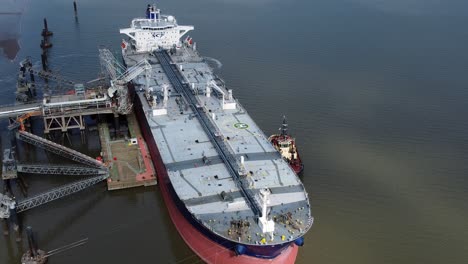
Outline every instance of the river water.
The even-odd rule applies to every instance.
[[[164,12],[175,15],[180,24],[193,24],[197,29],[191,33],[202,55],[221,61],[220,74],[266,134],[275,133],[280,124],[282,115],[286,115],[306,167],[303,180],[311,198],[316,223],[306,236],[305,245],[299,252],[297,263],[410,263],[468,263],[468,164],[466,160],[468,152],[468,32],[468,2],[459,0],[381,0],[288,0],[224,0],[174,1],[162,0],[157,2]],[[201,262],[183,242],[169,219],[157,187],[107,192],[104,184],[22,214],[23,225],[33,225],[41,249],[51,250],[84,238],[89,238],[88,244],[51,257],[49,263],[195,263]],[[11,62],[4,57],[0,58],[0,104],[13,103],[18,60],[30,55],[37,64],[40,57],[39,43],[43,17],[48,17],[49,27],[54,33],[49,61],[52,68],[73,81],[86,81],[96,78],[99,69],[98,48],[101,44],[117,52],[121,38],[117,29],[128,26],[133,17],[144,15],[146,1],[79,0],[77,19],[73,13],[72,1],[52,0],[30,0],[21,19],[20,50],[17,59]],[[27,176],[31,194],[71,181],[70,177],[31,176]],[[18,263],[22,250],[11,238],[0,238],[0,263]],[[71,140],[74,147],[95,155],[98,151],[96,133],[90,131],[84,144],[80,144],[80,134],[72,133]],[[20,157],[47,162],[64,162],[21,144]],[[6,123],[2,120],[2,147],[9,145]]]

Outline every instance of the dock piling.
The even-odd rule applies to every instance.
[[[52,47],[52,43],[49,42],[45,36],[41,41],[40,47],[44,50],[48,49]]]
[[[115,136],[117,139],[120,135],[120,125],[119,116],[118,114],[114,114],[114,118],[115,132]]]
[[[41,35],[43,36],[43,40],[42,38],[40,46],[43,50],[45,50],[52,47],[52,44],[48,41],[48,37],[54,34],[50,31],[48,29],[47,19],[45,17],[44,19],[44,27],[41,33]]]
[[[47,20],[48,19],[44,18],[44,27],[41,34],[44,38],[48,38],[46,37],[53,35],[53,32],[49,31],[48,28]]]
[[[47,56],[45,52],[43,51],[41,55],[41,59],[42,65],[43,70],[46,71],[48,70],[47,63]]]
[[[35,79],[34,74],[32,70],[30,70],[30,79],[31,83],[35,83]]]
[[[13,203],[10,207],[10,219],[12,226],[13,224],[13,229],[15,234],[16,240],[17,243],[21,242],[20,226],[19,226],[15,203]]]
[[[33,258],[37,256],[37,245],[34,239],[32,228],[33,227],[29,226],[26,228],[28,241],[29,251],[29,256]]]
[[[3,182],[4,183],[3,186],[3,193],[6,194],[12,194],[12,190],[11,186],[10,179],[4,179]]]
[[[16,239],[14,240],[18,243],[20,243],[22,240],[20,231],[20,227],[18,223],[14,223],[13,225],[13,229],[15,234]]]
[[[23,255],[21,259],[21,263],[26,263],[43,264],[47,262],[48,257],[45,252],[39,249],[38,248],[36,241],[35,241],[33,232],[32,227],[28,226],[26,229],[27,233],[28,244],[29,250],[25,253]]]
[[[47,20],[45,17],[43,21],[44,21],[44,27],[45,31],[48,31],[48,27]]]
[[[8,219],[2,219],[3,234],[4,236],[8,236],[9,234],[9,230]]]

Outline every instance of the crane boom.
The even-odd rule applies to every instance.
[[[104,70],[105,69],[111,80],[115,80],[119,76],[126,71],[125,67],[119,62],[111,52],[107,49],[99,49],[99,55],[101,66]]]
[[[148,87],[149,83],[149,73],[151,69],[151,65],[145,59],[137,63],[131,67],[127,69],[123,66],[121,64],[108,49],[99,49],[99,55],[102,68],[105,70],[110,79],[111,86],[108,90],[108,96],[111,98],[117,97],[118,103],[117,111],[121,114],[126,114],[130,113],[132,106],[128,91],[127,83],[130,82],[144,72],[145,72],[146,84]]]

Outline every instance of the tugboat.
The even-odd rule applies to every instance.
[[[301,160],[295,143],[295,139],[288,134],[288,126],[285,115],[283,119],[282,127],[280,129],[282,134],[275,134],[270,136],[268,140],[272,143],[275,148],[279,151],[282,156],[290,165],[297,175],[299,175],[304,171],[304,166]]]

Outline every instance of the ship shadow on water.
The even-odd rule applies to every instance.
[[[71,202],[72,199],[74,204],[78,203],[73,210],[71,214],[64,214],[64,217],[56,223],[52,229],[47,232],[45,236],[36,235],[39,242],[40,241],[54,241],[55,237],[60,237],[66,232],[68,228],[78,221],[95,207],[105,196],[106,192],[103,187],[103,184],[99,184],[93,188],[84,191],[76,194],[72,197],[65,198],[52,203],[60,203],[67,204]],[[24,223],[27,223],[28,215],[27,213],[23,215],[22,219]],[[45,206],[55,207],[56,204],[50,204]],[[77,237],[76,239],[81,239],[81,237]],[[81,203],[82,199],[86,200]],[[34,216],[30,217],[34,219]]]
[[[165,230],[167,235],[168,242],[172,255],[175,259],[173,261],[169,261],[163,262],[170,264],[174,263],[181,264],[204,263],[187,245],[182,238],[177,230],[170,217],[159,187],[158,187],[154,193],[156,204],[156,208],[160,209],[161,215],[160,219],[161,219]]]
[[[8,39],[2,40],[3,38],[0,34],[0,49],[2,49],[4,54],[7,59],[11,61],[15,60],[16,57],[20,50],[20,47],[18,39]]]
[[[6,58],[11,61],[15,60],[21,48],[20,46],[19,39],[21,35],[21,25],[22,17],[28,3],[28,0],[0,0],[0,50],[2,50]]]

